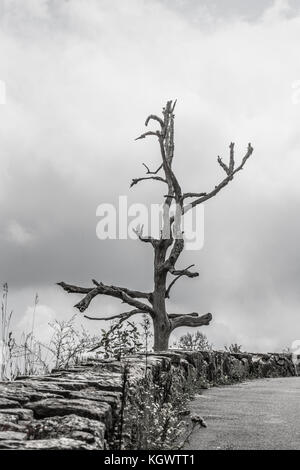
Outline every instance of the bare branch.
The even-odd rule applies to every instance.
[[[227,166],[222,160],[220,156],[219,157],[218,155],[217,160],[219,164],[223,169],[226,173],[228,175],[230,175],[231,171],[230,170]]]
[[[229,147],[230,149],[230,156],[229,169],[230,173],[232,173],[234,169],[235,164],[234,157],[234,144],[235,143],[231,142]]]
[[[119,322],[110,329],[111,334],[115,329],[117,329],[121,323],[127,320],[132,316],[136,314],[143,313],[145,312],[141,311],[137,310],[139,309],[134,309],[134,310],[127,312],[126,312],[109,317],[92,317],[85,315],[83,316],[86,318],[92,320],[113,320],[119,318]],[[88,351],[90,352],[94,351],[97,349],[101,346],[101,343],[95,346]]]
[[[187,269],[179,270],[173,269],[175,268],[170,268],[169,271],[173,275],[181,277],[182,276],[186,276],[192,278],[200,276],[198,272],[192,272]]]
[[[108,317],[93,317],[86,315],[84,315],[84,317],[91,320],[104,321],[104,320],[107,321],[116,319],[120,319],[120,323],[126,320],[132,316],[133,315],[141,313],[145,313],[143,311],[136,309],[129,311],[118,314]]]
[[[146,177],[136,178],[132,179],[132,181],[130,185],[130,187],[132,187],[138,183],[145,180],[155,180],[160,181],[166,183],[168,182],[163,178],[158,176],[149,176],[151,177]]]
[[[235,164],[234,157],[234,144],[232,141],[229,146],[230,150],[230,154],[229,165],[228,167],[222,160],[220,156],[217,157],[217,160],[220,165],[229,177],[232,173],[233,173]]]
[[[175,99],[171,110],[172,114],[174,112],[176,104],[177,104],[177,99]]]
[[[121,288],[118,288],[124,292],[124,293],[133,298],[143,298],[149,300],[151,297],[151,293],[141,291],[133,290],[122,287]]]
[[[179,327],[185,326],[192,327],[200,327],[198,326],[208,325],[212,319],[212,317],[211,313],[208,313],[204,315],[195,317],[195,312],[192,314],[183,315],[173,318],[171,321],[171,329],[173,330]]]
[[[81,301],[74,305],[74,307],[78,308],[80,312],[82,312],[86,310],[90,304],[93,299],[94,298],[98,295],[104,293],[103,291],[102,293],[102,286],[98,286],[90,290],[90,291]]]
[[[86,294],[90,292],[91,288],[80,287],[78,286],[67,284],[62,281],[63,282],[58,282],[57,285],[61,286],[65,291],[69,293],[73,293]]]
[[[173,319],[178,318],[184,316],[181,314],[169,313],[168,315],[169,319]],[[200,315],[196,312],[192,312],[192,313],[185,314],[186,316],[197,317]]]
[[[246,162],[252,154],[254,149],[249,142],[247,152],[243,158],[241,164],[236,168],[220,183],[210,192],[203,196],[197,199],[186,206],[183,207],[183,214],[185,213],[197,205],[202,203],[218,194],[220,190],[226,186],[233,178],[236,173],[243,169]],[[233,143],[230,147],[232,153],[230,165],[232,166],[234,164],[233,159]]]
[[[137,291],[132,291],[128,289],[114,286],[109,286],[102,283],[93,288],[82,288],[75,286],[69,285],[62,282],[58,284],[66,291],[70,293],[82,293],[86,294],[84,298],[78,303],[74,307],[78,308],[82,312],[86,310],[93,299],[95,297],[98,295],[106,295],[114,297],[119,299],[126,303],[135,307],[138,309],[151,314],[155,314],[154,313],[153,309],[148,305],[136,300],[131,295],[137,296],[145,298],[150,299],[151,294],[148,294]]]
[[[148,136],[153,136],[151,135],[158,137],[158,138],[162,136],[161,135],[159,131],[147,131],[147,132],[142,134],[134,140],[138,140],[146,138]]]
[[[117,286],[116,288],[123,291],[124,292],[131,297],[136,298],[143,298],[149,300],[151,296],[151,293],[147,292],[140,291],[136,290],[129,289],[125,287]],[[92,282],[97,286],[104,286],[104,284],[93,279]]]
[[[145,126],[147,127],[150,120],[154,120],[158,122],[159,122],[159,123],[163,129],[164,125],[164,123],[162,119],[156,115],[152,114],[148,116],[145,122]]]
[[[156,174],[160,171],[163,166],[163,164],[160,165],[156,171],[150,171],[149,167],[144,163],[141,164],[146,168],[147,172],[145,173],[150,174],[156,175],[154,174]]]
[[[143,236],[143,225],[141,226],[139,226],[132,230],[134,231],[134,232],[141,241],[145,243],[151,243],[154,247],[160,241],[158,240],[157,240],[150,236]]]
[[[176,273],[176,276],[169,285],[166,291],[165,296],[166,298],[170,298],[170,291],[172,287],[173,287],[177,280],[181,278],[182,276],[195,277],[199,276],[199,273],[195,272],[193,273],[187,270],[190,270],[188,269],[194,266],[194,263],[186,268],[180,271],[176,271],[175,269],[171,269],[170,272],[172,274]]]
[[[182,196],[182,200],[187,199],[185,198],[201,197],[206,195],[207,193],[204,192],[200,193],[196,193],[191,192],[187,193],[184,193]]]
[[[148,300],[151,296],[151,293],[147,292],[144,292],[136,290],[132,290],[125,287],[117,286],[107,286],[101,282],[99,282],[94,279],[92,281],[96,287],[109,288],[113,288],[122,291],[129,296],[133,298],[143,298]],[[94,288],[86,287],[87,288],[80,287],[73,285],[67,284],[63,282],[59,282],[61,283],[57,283],[57,285],[61,286],[66,292],[71,293],[88,294]]]

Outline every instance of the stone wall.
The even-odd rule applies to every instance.
[[[146,364],[152,381],[160,385],[163,376],[171,385],[173,377],[179,377],[182,385],[191,378],[197,386],[225,384],[248,379],[266,377],[280,377],[296,375],[296,371],[290,355],[278,354],[234,354],[223,352],[197,352],[169,351],[158,354],[150,354],[147,358],[147,364],[144,355],[131,356],[121,362],[115,361],[95,360],[64,370],[54,370],[49,376],[19,377],[15,382],[0,382],[0,449],[86,449],[84,450],[118,448],[120,429],[120,417],[124,404],[123,395],[124,387],[135,387],[145,375]]]

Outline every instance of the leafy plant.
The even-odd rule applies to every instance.
[[[103,329],[101,330],[102,334],[101,340],[97,347],[101,352],[101,347],[105,358],[113,358],[120,360],[126,355],[135,353],[141,350],[142,346],[140,334],[136,325],[132,322],[128,321],[125,323],[116,322],[112,323],[111,327],[107,330]]]

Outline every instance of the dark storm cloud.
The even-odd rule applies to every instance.
[[[163,192],[158,183],[128,189],[131,178],[142,175],[142,162],[155,166],[160,159],[155,142],[133,141],[143,128],[144,117],[151,112],[158,113],[167,98],[178,98],[176,117],[176,171],[186,191],[203,191],[213,187],[223,176],[216,162],[217,154],[227,158],[229,141],[236,141],[236,159],[242,158],[250,140],[256,150],[246,168],[226,190],[205,206],[205,243],[202,251],[185,253],[181,266],[196,263],[201,277],[177,285],[169,308],[175,311],[213,311],[214,323],[205,331],[218,347],[231,340],[243,343],[247,349],[272,349],[289,345],[299,330],[299,261],[298,244],[300,225],[298,215],[300,196],[298,174],[300,170],[298,126],[300,111],[293,86],[300,76],[296,44],[299,39],[299,21],[294,2],[187,2],[91,1],[47,2],[37,0],[29,2],[3,2],[0,35],[1,79],[6,82],[7,102],[0,107],[1,170],[0,175],[0,279],[10,283],[16,315],[27,321],[34,292],[39,290],[41,319],[70,316],[75,299],[61,292],[53,284],[61,280],[88,284],[91,278],[142,289],[150,289],[152,285],[152,253],[149,247],[133,241],[99,241],[96,237],[96,208],[102,202],[117,203],[119,195],[129,194],[129,202],[158,202]],[[111,299],[97,299],[91,311],[118,312],[119,305]],[[192,20],[197,16],[215,27],[208,29]]]
[[[274,3],[274,0],[253,0],[249,2],[238,0],[170,0],[162,0],[162,3],[169,8],[179,12],[194,22],[201,22],[209,19],[220,20],[230,20],[238,18],[248,21],[254,21],[260,18],[267,9],[271,8]],[[286,10],[284,14],[287,16],[294,16],[299,10],[299,4],[298,0],[289,0],[288,2],[284,2],[286,5]]]

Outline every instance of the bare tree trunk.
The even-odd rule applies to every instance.
[[[171,331],[166,324],[166,322],[162,322],[160,319],[154,319],[153,322],[154,340],[154,344],[153,349],[155,352],[168,350],[169,344],[169,339],[171,332]]]
[[[153,317],[154,341],[154,351],[168,350],[169,337],[171,332],[171,323],[166,310],[166,284],[167,272],[162,269],[165,262],[168,245],[167,240],[162,240],[154,250],[154,288],[152,300],[153,309],[155,313]]]

